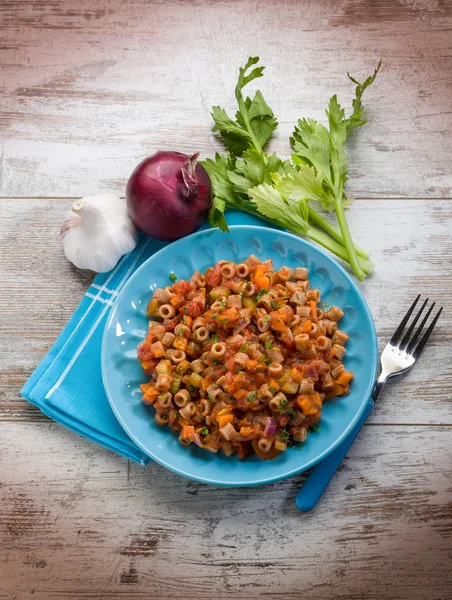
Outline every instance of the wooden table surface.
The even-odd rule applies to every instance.
[[[452,4],[450,0],[234,0],[230,1],[138,0],[1,0],[0,111],[2,138],[0,188],[0,598],[9,600],[278,598],[332,600],[409,599],[452,600],[452,265]],[[82,297],[93,275],[76,270],[64,259],[57,232],[73,197],[107,191],[123,194],[126,179],[139,160],[159,149],[200,150],[205,157],[221,147],[211,132],[210,108],[215,103],[233,108],[233,90],[237,69],[249,55],[259,55],[268,69],[260,86],[281,123],[271,147],[283,155],[289,155],[287,137],[296,119],[304,115],[323,119],[326,102],[335,91],[346,104],[354,93],[344,74],[367,75],[382,56],[383,70],[365,100],[370,121],[349,144],[350,178],[348,192],[357,199],[348,216],[357,242],[371,250],[377,270],[361,287],[374,316],[381,348],[412,298],[420,291],[446,307],[439,326],[420,363],[407,377],[389,386],[316,510],[309,514],[298,513],[293,501],[304,475],[261,488],[227,490],[187,481],[152,463],[145,470],[53,423],[20,397],[19,390],[55,340]]]

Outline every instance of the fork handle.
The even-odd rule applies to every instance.
[[[381,391],[389,376],[389,375],[383,372],[382,372],[377,380],[375,384],[372,392],[371,397],[374,403],[377,399]]]
[[[305,512],[312,510],[315,506],[327,487],[334,474],[343,460],[374,406],[373,400],[370,397],[364,412],[351,432],[339,446],[327,457],[317,465],[314,468],[295,498],[296,505],[299,510]]]

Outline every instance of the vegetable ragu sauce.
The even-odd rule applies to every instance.
[[[252,255],[239,264],[222,260],[203,274],[196,271],[189,281],[176,281],[172,286],[156,289],[146,311],[150,319],[147,337],[138,347],[138,359],[151,380],[141,386],[144,403],[155,407],[154,421],[159,425],[169,425],[183,445],[195,444],[211,452],[223,451],[228,457],[235,454],[242,459],[255,452],[261,459],[274,458],[292,445],[304,442],[309,431],[318,426],[324,402],[332,397],[347,395],[353,375],[342,364],[348,334],[338,329],[337,323],[343,315],[342,309],[334,306],[325,311],[321,309],[319,289],[309,289],[308,271],[304,268],[274,270],[272,261],[262,261]]]

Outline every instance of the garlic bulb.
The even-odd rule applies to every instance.
[[[114,268],[121,257],[135,248],[137,241],[137,232],[129,216],[125,202],[114,194],[107,193],[99,195],[81,198],[73,203],[71,211],[69,211],[61,228],[60,235],[63,243],[64,253],[67,259],[80,269],[88,269],[98,272],[107,272]]]

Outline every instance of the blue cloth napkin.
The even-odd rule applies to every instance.
[[[123,430],[111,409],[103,387],[101,371],[101,345],[104,328],[111,307],[130,276],[147,258],[168,244],[143,236],[134,251],[123,257],[112,271],[97,276],[86,293],[81,303],[52,348],[28,380],[21,392],[22,396],[36,406],[46,415],[77,433],[106,447],[129,459],[145,465],[150,460],[130,439]],[[232,210],[228,215],[229,224],[265,225],[264,221]]]

